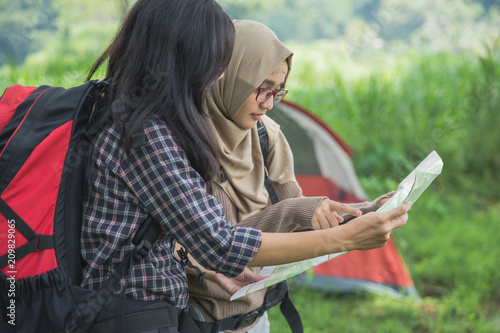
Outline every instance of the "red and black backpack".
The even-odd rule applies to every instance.
[[[97,100],[109,85],[109,80],[98,80],[68,89],[48,86],[28,87],[17,85],[7,88],[0,100],[0,332],[34,332],[121,332],[129,333],[150,332],[216,332],[244,327],[252,323],[268,309],[279,304],[293,332],[303,332],[301,320],[289,297],[287,282],[280,283],[266,295],[265,303],[258,310],[213,322],[201,321],[187,309],[179,309],[164,301],[136,301],[125,297],[124,289],[116,296],[116,288],[120,279],[128,274],[133,264],[141,260],[146,256],[161,232],[161,226],[151,218],[146,219],[132,240],[136,247],[123,261],[98,291],[80,288],[83,264],[80,243],[82,216],[81,204],[84,187],[85,165],[91,151],[91,139],[110,119],[110,109],[94,107]],[[264,126],[259,126],[263,151],[267,151],[267,137]],[[265,187],[273,194],[272,186],[267,178]],[[186,257],[180,254],[183,264],[190,264]]]
[[[126,276],[132,264],[147,255],[149,249],[160,233],[159,225],[153,221],[147,220],[134,238],[137,247],[113,273],[101,289],[92,291],[80,287],[83,263],[80,252],[81,206],[85,172],[84,167],[91,149],[90,142],[94,133],[110,119],[108,111],[96,111],[95,102],[109,83],[105,80],[98,80],[68,89],[48,86],[28,87],[17,85],[7,88],[0,101],[0,332],[142,332],[152,328],[162,328],[162,332],[177,332],[178,320],[182,310],[162,301],[134,301],[121,295],[113,295],[114,289],[121,277]]]

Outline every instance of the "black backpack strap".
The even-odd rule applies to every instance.
[[[287,321],[293,333],[303,332],[303,325],[299,314],[289,296],[289,287],[287,281],[283,281],[274,288],[267,292],[265,304],[272,304],[271,307],[281,302],[280,309],[283,315]],[[264,161],[264,165],[267,165],[268,151],[268,137],[266,129],[261,120],[258,120],[257,126],[259,135],[259,140]],[[279,202],[279,200],[266,169],[264,182],[272,203],[275,204]],[[273,304],[273,298],[279,300]]]
[[[47,249],[54,248],[54,235],[47,235],[37,234],[4,200],[0,197],[0,213],[7,219],[8,223],[14,223],[14,226],[17,232],[21,233],[28,241],[28,242],[15,250],[16,252],[15,259],[19,260],[24,257],[33,252]],[[8,253],[0,257],[0,268],[7,266],[9,262]]]
[[[122,278],[130,273],[132,266],[147,256],[154,243],[159,236],[161,231],[161,226],[151,217],[149,216],[142,224],[133,239],[133,242],[136,246],[132,252],[127,256],[125,258],[111,274],[109,278],[105,281],[98,291],[97,295],[107,295],[107,297],[97,297],[87,304],[93,309],[98,309],[98,311],[93,311],[91,315],[86,319],[88,328],[92,326],[98,314],[102,309],[109,298],[113,293],[115,287]],[[118,308],[124,306],[119,304]]]
[[[267,132],[261,120],[258,120],[257,125],[259,136],[259,140],[264,161],[264,167],[267,163],[268,151],[268,139]],[[279,199],[275,191],[266,169],[265,170],[265,175],[264,184],[269,194],[271,202],[275,204],[279,202]]]
[[[215,322],[209,322],[194,320],[203,333],[216,333],[228,330],[236,330],[253,324],[257,318],[261,317],[265,312],[280,303],[281,304],[280,308],[291,329],[292,333],[299,333],[303,332],[303,328],[300,316],[296,310],[289,296],[289,288],[287,283],[284,281],[277,284],[267,292],[263,305],[251,312],[226,318]]]
[[[283,315],[287,321],[291,329],[292,333],[303,333],[303,326],[300,315],[296,309],[289,295],[289,287],[287,281],[282,281],[280,284],[286,285],[286,294],[281,302],[280,309]],[[275,289],[268,291],[268,294],[272,292]]]
[[[100,311],[113,293],[114,288],[121,279],[129,274],[133,266],[147,256],[153,245],[159,237],[162,231],[161,225],[149,215],[148,218],[142,223],[132,241],[136,247],[120,264],[112,273],[97,292],[98,295],[107,295],[107,297],[98,297],[93,299],[91,304],[87,304],[93,309],[99,309],[98,311],[94,311],[90,317],[86,319],[87,327],[91,327]],[[177,329],[170,327],[171,332],[192,333],[201,333],[198,327],[193,320],[188,314],[189,308],[183,309],[173,306],[164,309],[153,311],[149,311],[144,314],[131,315],[124,316],[125,302],[125,292],[126,288],[122,288],[116,307],[116,314],[114,322],[108,323],[110,328],[114,328],[118,332],[138,331],[131,329],[140,324],[141,321],[147,320],[149,324],[157,322],[158,326],[166,324],[177,324]],[[98,331],[110,331],[99,323]],[[164,312],[168,310],[168,315]],[[165,331],[165,333],[170,333],[170,331]]]

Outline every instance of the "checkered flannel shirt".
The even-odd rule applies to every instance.
[[[185,307],[188,299],[186,269],[172,256],[176,241],[183,245],[200,264],[209,269],[231,276],[240,274],[259,249],[261,241],[260,230],[241,227],[235,228],[225,219],[222,205],[212,196],[207,193],[203,179],[191,166],[184,151],[177,144],[166,124],[160,121],[148,121],[144,126],[146,142],[141,148],[132,150],[128,157],[122,147],[120,137],[113,125],[107,128],[94,140],[91,160],[89,189],[84,201],[84,217],[81,237],[83,258],[86,262],[82,287],[98,289],[101,285],[132,250],[132,239],[141,223],[149,214],[162,224],[165,231],[154,245],[148,257],[134,266],[130,274],[122,279],[120,288],[114,289],[116,294],[126,285],[126,296],[142,300],[163,299],[178,307]]]

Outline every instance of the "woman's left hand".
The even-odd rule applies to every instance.
[[[247,266],[241,274],[233,278],[226,277],[222,274],[213,272],[207,272],[206,277],[210,280],[216,283],[229,294],[232,295],[242,288],[252,283],[257,282],[266,278],[266,277],[253,272]]]

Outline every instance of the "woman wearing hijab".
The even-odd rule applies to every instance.
[[[285,84],[290,71],[293,53],[284,45],[268,27],[255,21],[240,20],[235,22],[236,40],[232,57],[224,76],[213,85],[209,108],[213,128],[218,142],[217,158],[221,166],[221,175],[213,180],[212,193],[223,205],[226,217],[236,226],[244,226],[256,228],[266,232],[287,232],[336,227],[344,220],[337,212],[356,216],[362,214],[358,210],[368,212],[376,210],[389,195],[380,197],[373,202],[349,206],[332,201],[325,197],[302,197],[302,191],[295,178],[292,153],[286,139],[277,124],[265,114],[286,95]],[[201,310],[206,321],[215,321],[243,314],[249,314],[263,305],[267,288],[230,302],[230,295],[220,286],[210,281],[201,281],[188,274],[188,283],[191,303]],[[234,332],[263,332],[270,331],[266,313],[246,327],[239,328]],[[261,149],[257,125],[261,121],[268,136],[268,150],[266,163]],[[264,181],[267,174],[280,201],[273,205]],[[259,268],[253,268],[253,272],[258,272]]]

